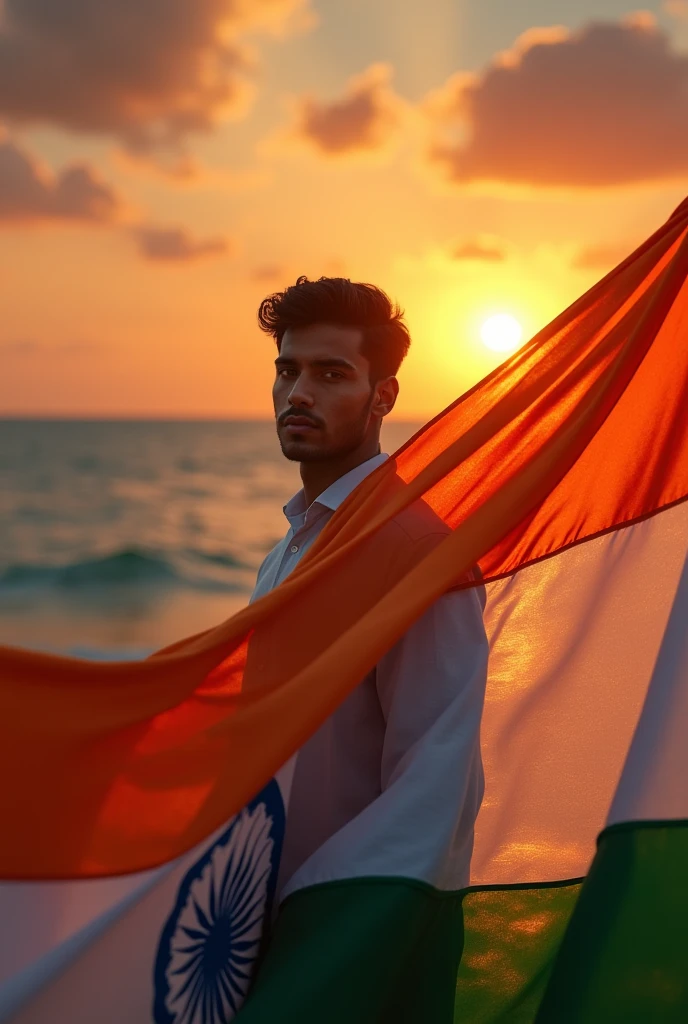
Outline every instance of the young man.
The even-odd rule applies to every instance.
[[[482,618],[485,591],[479,586],[446,593],[412,626],[297,754],[278,882],[278,901],[305,887],[325,881],[374,875],[415,877],[452,890],[468,885],[474,823],[484,789],[478,737],[486,676],[487,644]],[[283,507],[289,526],[286,536],[267,556],[259,571],[253,600],[280,584],[296,565],[352,490],[388,457],[380,451],[380,424],[395,405],[399,387],[395,376],[411,342],[400,310],[376,287],[339,278],[321,278],[313,283],[303,276],[294,285],[263,300],[258,314],[261,326],[278,344],[273,395],[278,438],[285,458],[299,462],[303,488]],[[280,984],[280,1022],[314,1021],[319,1001],[308,967],[310,959],[327,953],[336,929],[368,927],[339,920],[329,928],[302,919],[295,923],[279,912],[267,955],[240,1019],[250,1024],[274,1018],[274,985]],[[449,530],[423,502],[416,502],[381,529],[371,542],[389,545],[399,557],[432,548]],[[347,1004],[346,977],[351,965],[342,965],[341,1005],[331,1020],[388,1020],[382,1011]],[[447,988],[447,1008],[453,1005],[454,976],[450,965],[439,982]],[[276,979],[272,963],[286,964],[295,948],[294,970]],[[363,952],[372,935],[359,934],[352,941]],[[391,971],[390,989],[404,985]]]

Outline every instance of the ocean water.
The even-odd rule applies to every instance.
[[[0,420],[0,643],[81,654],[86,657],[137,656],[221,622],[247,603],[261,559],[287,529],[281,507],[300,485],[297,466],[282,458],[272,422],[128,422]],[[418,424],[392,422],[384,427],[383,449],[391,453],[418,428]]]

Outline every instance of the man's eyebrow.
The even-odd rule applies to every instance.
[[[319,368],[341,368],[356,371],[356,366],[344,358],[338,357],[326,357],[308,361],[308,365]],[[286,357],[278,357],[274,360],[276,368],[291,367],[298,365],[296,360],[290,359]]]
[[[331,357],[329,358],[325,358],[315,359],[310,362],[310,365],[321,368],[334,367],[356,370],[356,366],[344,358],[338,357]]]

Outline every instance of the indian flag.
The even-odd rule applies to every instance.
[[[356,488],[291,575],[279,587],[228,621],[141,662],[99,665],[5,648],[0,654],[0,756],[6,785],[0,804],[6,840],[0,849],[0,872],[21,918],[21,888],[36,908],[39,888],[64,886],[68,908],[109,884],[120,909],[90,933],[83,914],[68,957],[42,975],[25,959],[7,984],[23,988],[5,1019],[219,1024],[223,1021],[374,1022],[676,1022],[688,1019],[688,743],[688,201],[639,249],[503,365],[429,424]],[[302,867],[275,917],[273,880],[288,784],[281,767],[427,607],[449,589],[485,586],[490,659],[481,735],[485,790],[475,827],[470,880],[457,887],[450,866],[429,855],[429,838],[448,817],[444,791],[458,780],[439,774],[436,797],[417,811],[417,841],[400,844],[384,821],[337,836]],[[383,563],[376,535],[398,512],[421,501],[451,529],[432,550]],[[453,737],[431,735],[414,757],[434,771]],[[26,930],[37,941],[39,909]],[[477,563],[483,582],[465,576]]]

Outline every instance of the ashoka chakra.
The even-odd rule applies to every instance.
[[[154,1021],[158,1024],[225,1024],[233,1019],[246,997],[261,944],[264,923],[273,899],[284,830],[284,808],[278,784],[273,779],[256,799],[234,818],[223,833],[187,872],[180,885],[175,906],[162,932],[155,965]]]

